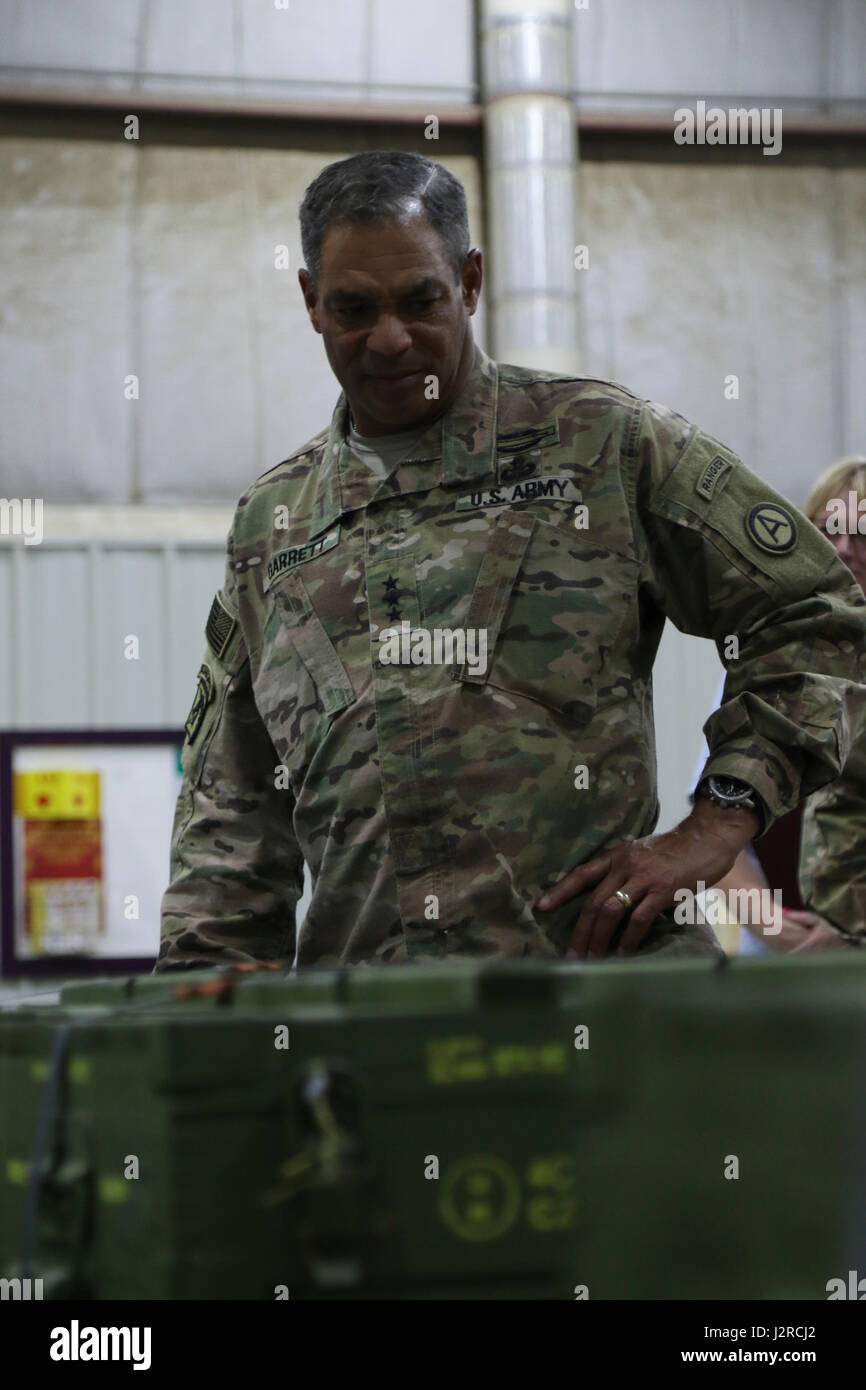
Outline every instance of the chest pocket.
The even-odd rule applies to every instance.
[[[270,588],[271,608],[265,623],[262,660],[255,681],[256,703],[274,744],[288,765],[311,755],[328,720],[336,713],[355,701],[356,691],[313,605],[301,575],[291,571]]]
[[[355,691],[334,647],[314,609],[300,574],[291,574],[274,590],[274,602],[280,618],[290,631],[292,643],[315,684],[324,714],[331,715],[355,700]]]
[[[468,685],[487,685],[524,696],[584,724],[596,709],[599,687],[616,677],[613,656],[630,615],[635,615],[639,565],[624,555],[592,544],[586,534],[564,525],[547,522],[523,508],[507,510],[499,517],[479,570],[465,625],[487,631],[487,670],[474,673],[465,664],[455,670],[455,678]]]

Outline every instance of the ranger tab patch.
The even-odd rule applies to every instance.
[[[746,520],[746,526],[750,536],[762,549],[775,554],[786,553],[794,547],[797,536],[797,530],[794,518],[787,509],[773,502],[767,502],[754,506],[750,511]]]
[[[719,480],[733,465],[731,461],[724,458],[720,455],[716,455],[712,460],[697,483],[695,489],[698,493],[706,498],[710,499]]]
[[[496,487],[462,496],[455,502],[455,509],[462,510],[507,505],[523,501],[582,501],[582,492],[568,476],[559,475],[525,479],[510,485]]]
[[[339,525],[328,531],[325,535],[300,546],[290,547],[279,552],[268,562],[266,579],[263,584],[263,591],[267,592],[275,580],[298,565],[317,558],[338,544],[340,533]]]
[[[197,678],[197,686],[192,706],[185,724],[187,740],[189,744],[193,742],[199,730],[208,706],[215,696],[215,686],[212,674],[207,664],[202,664],[199,670]]]

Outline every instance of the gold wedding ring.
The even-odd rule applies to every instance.
[[[616,890],[615,895],[618,900],[628,909],[633,908],[633,902],[629,894],[623,890]]]

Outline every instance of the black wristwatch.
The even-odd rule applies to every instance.
[[[749,809],[754,811],[763,826],[765,819],[762,805],[756,793],[750,784],[740,779],[725,775],[709,775],[700,782],[695,790],[693,799],[706,799],[725,809]]]

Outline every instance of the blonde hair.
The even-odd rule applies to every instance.
[[[842,497],[850,490],[854,490],[859,500],[866,497],[866,455],[854,455],[840,459],[834,463],[821,474],[813,486],[803,510],[806,516],[814,523],[827,508],[827,503],[833,498]]]

